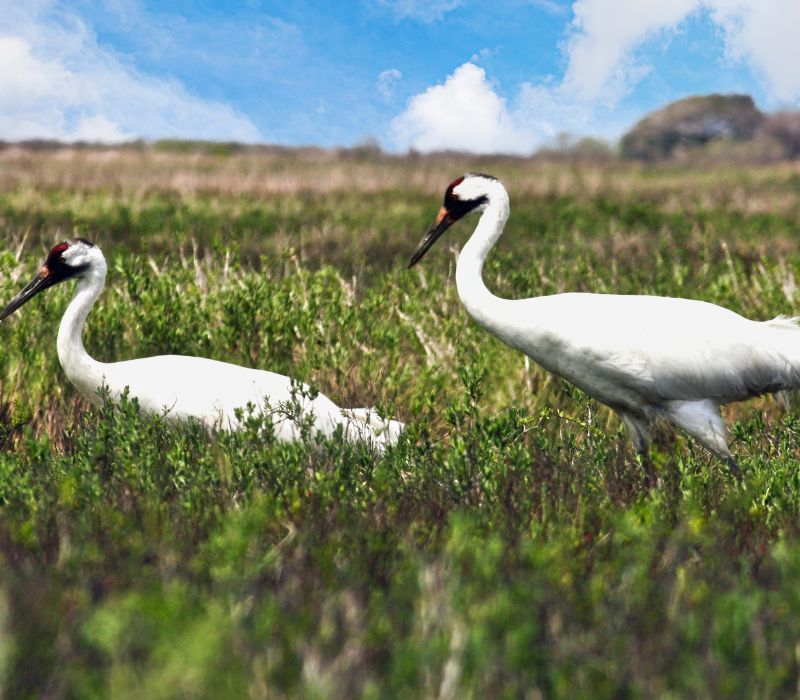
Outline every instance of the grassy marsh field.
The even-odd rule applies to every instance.
[[[800,164],[696,168],[442,156],[393,158],[366,149],[334,153],[313,150],[211,153],[151,149],[32,151],[13,147],[0,150],[0,303],[9,301],[38,268],[51,244],[79,234],[101,245],[110,265],[107,287],[88,323],[84,344],[100,360],[117,360],[162,353],[193,354],[278,371],[310,382],[342,406],[374,405],[410,424],[399,445],[382,457],[343,443],[280,445],[259,424],[237,435],[208,436],[195,425],[177,429],[138,414],[134,403],[94,410],[67,382],[55,354],[56,327],[73,287],[56,287],[0,325],[0,666],[7,697],[609,697],[786,697],[800,693],[800,413],[761,399],[727,409],[743,483],[691,441],[665,430],[652,449],[660,483],[647,491],[623,430],[611,413],[477,328],[460,306],[453,280],[455,255],[471,231],[472,219],[453,227],[417,268],[405,270],[408,258],[438,208],[446,184],[468,169],[500,176],[511,192],[512,218],[484,273],[496,294],[521,297],[571,290],[687,296],[717,303],[756,319],[800,313]]]

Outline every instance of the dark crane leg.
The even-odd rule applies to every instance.
[[[743,480],[743,474],[735,459],[731,456],[727,456],[726,461],[728,467],[735,478],[740,482]]]
[[[656,485],[656,476],[652,461],[649,454],[649,450],[645,448],[646,449],[637,452],[637,459],[642,469],[645,487],[649,489]]]

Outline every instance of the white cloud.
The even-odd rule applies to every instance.
[[[781,103],[797,102],[800,98],[800,45],[797,34],[800,23],[800,2],[796,0],[707,0],[711,18],[723,29],[728,56],[732,59],[746,61],[767,84],[774,99]]]
[[[425,92],[411,98],[405,111],[392,121],[393,136],[398,144],[425,152],[450,149],[481,153],[500,151],[519,153],[529,152],[535,144],[535,135],[517,127],[504,99],[498,96],[488,81],[483,69],[471,63],[465,63],[455,70],[443,84],[428,88]]]
[[[392,136],[395,147],[426,151],[453,149],[484,153],[494,152],[527,153],[563,132],[616,137],[629,122],[630,115],[619,109],[620,100],[652,69],[641,54],[642,47],[651,39],[671,34],[692,14],[702,12],[722,31],[727,60],[746,62],[761,78],[774,103],[800,102],[800,43],[796,39],[795,27],[800,27],[800,2],[795,0],[576,0],[571,7],[574,15],[567,38],[562,47],[567,61],[563,79],[549,78],[539,84],[522,83],[510,105],[498,95],[483,71],[471,62],[462,65],[443,82],[409,99],[406,110],[392,121]]]
[[[617,135],[629,122],[628,115],[611,115],[605,109],[601,123],[595,120],[600,111],[587,108],[587,104],[570,95],[562,86],[552,83],[542,85],[522,84],[514,101],[510,104],[498,94],[487,78],[484,69],[468,61],[456,69],[442,84],[431,87],[410,99],[405,110],[391,122],[391,136],[393,145],[401,150],[411,148],[422,152],[457,150],[483,154],[496,153],[529,154],[544,143],[551,142],[561,133],[580,134],[590,133],[610,137]]]
[[[571,27],[571,34],[564,47],[569,61],[562,85],[577,97],[589,100],[608,98],[613,101],[635,86],[648,70],[648,66],[638,61],[635,52],[643,43],[657,35],[674,31],[679,24],[692,14],[705,11],[712,22],[721,28],[728,58],[735,61],[745,61],[760,75],[774,99],[781,101],[797,101],[800,97],[800,44],[797,40],[795,28],[800,27],[800,2],[796,0],[638,0],[634,3],[623,0],[577,0],[573,5],[574,18]]]
[[[398,19],[412,19],[425,23],[429,23],[440,20],[447,13],[463,5],[465,0],[380,0],[380,4],[389,8]]]
[[[0,139],[11,140],[38,138],[116,142],[136,137],[152,138],[175,137],[252,141],[264,140],[252,121],[224,103],[202,99],[191,94],[177,81],[142,74],[111,51],[99,45],[91,31],[74,15],[46,2],[32,3],[21,9],[13,3],[0,2],[0,10],[6,20],[0,34]]]
[[[80,117],[68,139],[78,141],[112,143],[119,143],[130,139],[135,135],[121,131],[119,126],[101,114],[97,114],[92,116],[84,116]]]
[[[377,87],[384,100],[388,102],[394,97],[395,87],[397,82],[402,79],[402,72],[394,67],[383,71],[377,76]]]
[[[647,68],[633,59],[632,53],[641,43],[655,34],[676,27],[698,4],[698,0],[638,0],[634,3],[627,0],[577,0],[573,5],[574,18],[571,25],[571,34],[565,45],[568,63],[562,87],[577,99],[592,100],[604,97],[610,101],[617,99],[646,74]]]

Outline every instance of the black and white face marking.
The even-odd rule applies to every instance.
[[[89,263],[86,259],[85,251],[94,247],[93,243],[81,238],[59,243],[51,249],[43,266],[33,279],[0,313],[0,321],[3,320],[39,293],[56,284],[80,275],[88,269]]]
[[[488,203],[488,198],[486,194],[479,194],[474,197],[470,197],[466,192],[459,195],[455,193],[455,189],[462,185],[466,180],[468,185],[479,178],[494,181],[498,181],[495,177],[478,173],[467,173],[466,175],[459,178],[449,185],[446,191],[444,201],[444,208],[446,208],[454,222],[466,215]]]
[[[454,223],[468,214],[484,207],[488,202],[488,195],[480,190],[481,180],[498,181],[495,177],[479,173],[468,173],[453,181],[447,188],[444,199],[444,203],[437,216],[420,242],[409,263],[409,268],[415,265],[427,252],[441,235]],[[473,184],[479,189],[471,196],[470,190]],[[465,184],[469,187],[461,187]]]

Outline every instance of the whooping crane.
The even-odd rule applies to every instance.
[[[727,430],[720,414],[720,405],[756,396],[800,387],[800,329],[794,320],[782,317],[763,322],[754,322],[720,306],[697,300],[652,296],[579,293],[567,293],[516,300],[501,299],[490,292],[481,278],[485,258],[503,231],[510,212],[509,197],[500,180],[484,174],[469,173],[453,181],[445,191],[444,204],[410,260],[409,267],[417,263],[452,224],[471,212],[482,212],[476,228],[458,256],[456,271],[457,292],[468,312],[480,326],[617,412],[626,426],[650,479],[647,451],[650,426],[661,418],[673,422],[726,462],[737,477],[741,473],[729,450]]]
[[[319,393],[312,400],[307,387],[279,374],[198,357],[167,355],[110,363],[98,362],[85,351],[81,337],[86,318],[104,286],[108,266],[101,250],[89,241],[79,238],[60,243],[52,248],[41,271],[0,313],[0,322],[44,289],[72,278],[77,278],[76,291],[63,316],[57,338],[57,349],[60,362],[68,378],[82,394],[95,404],[101,403],[99,389],[106,385],[112,398],[118,398],[128,387],[130,398],[136,398],[142,411],[163,416],[174,423],[194,418],[210,429],[235,430],[242,427],[235,413],[250,406],[269,413],[278,439],[284,441],[299,440],[301,433],[299,422],[308,422],[311,430],[330,437],[340,425],[348,441],[365,441],[379,451],[396,441],[403,426],[399,421],[384,421],[371,409],[341,409],[325,396]]]

